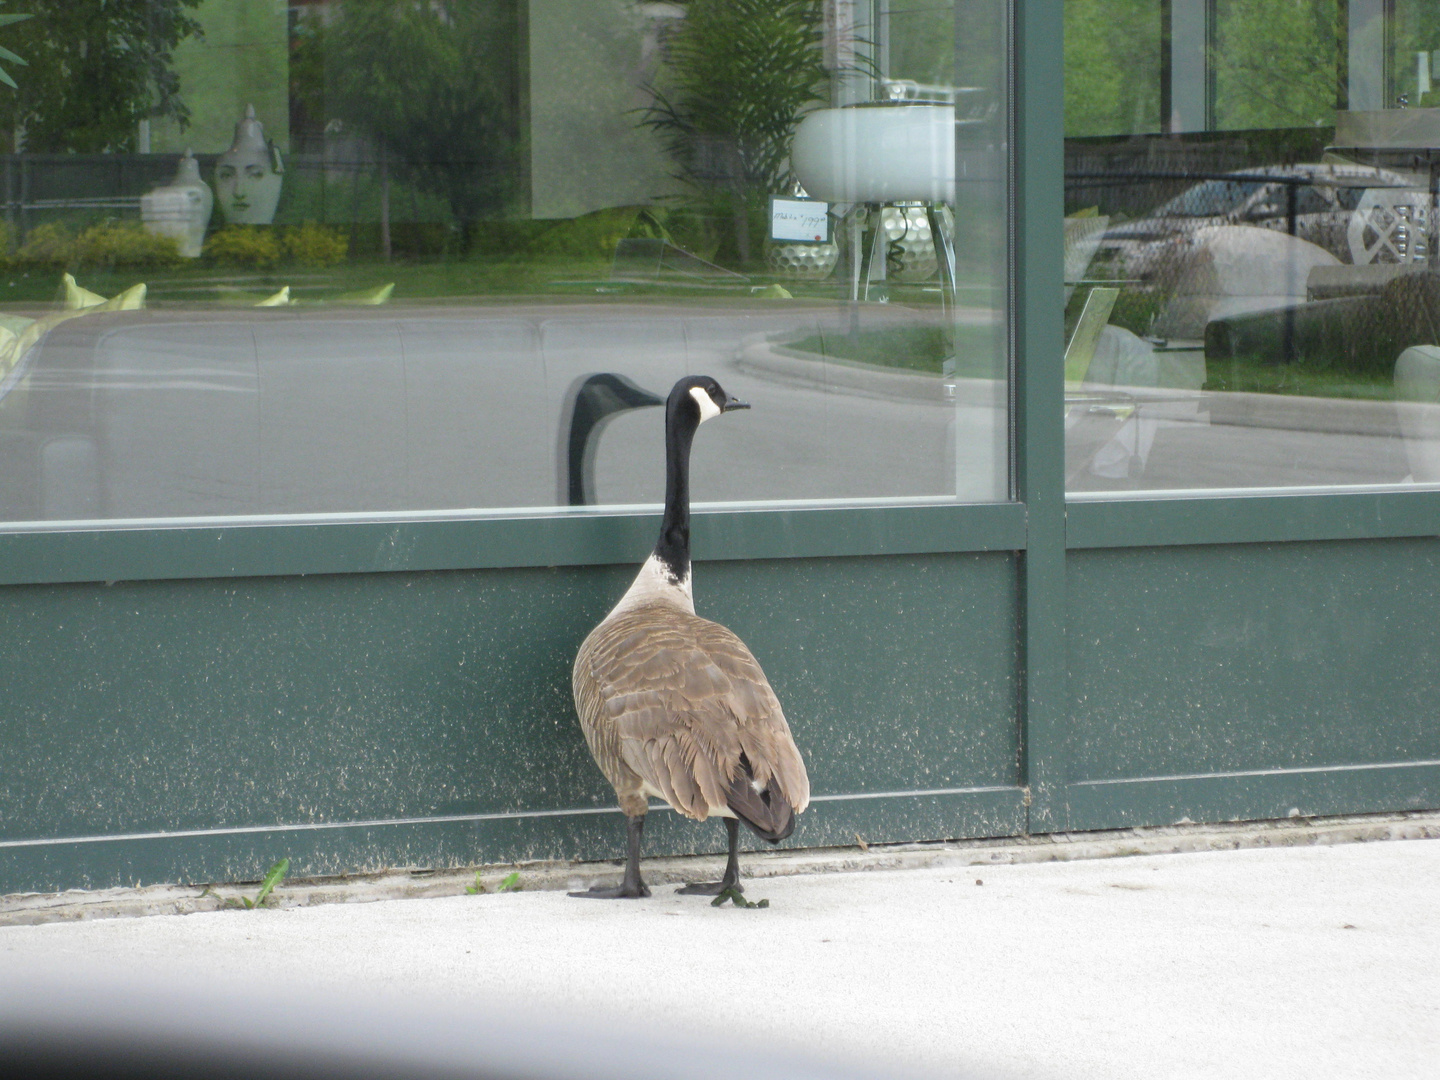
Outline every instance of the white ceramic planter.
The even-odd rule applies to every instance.
[[[955,198],[955,111],[953,105],[903,104],[864,105],[821,110],[806,115],[798,127],[792,144],[791,161],[796,177],[811,197],[832,202],[949,202]]]
[[[181,160],[175,177],[169,185],[158,187],[141,197],[141,216],[147,230],[155,234],[175,238],[182,257],[193,258],[200,256],[206,229],[212,213],[214,198],[210,187],[201,179],[197,163],[188,150]]]

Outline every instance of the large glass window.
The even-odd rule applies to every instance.
[[[1440,279],[1434,274],[1436,193],[1440,162],[1440,5],[1432,0],[1071,0],[1065,3],[1066,187],[1066,480],[1072,493],[1440,483]]]
[[[0,520],[11,523],[263,516],[512,512],[658,503],[662,488],[662,398],[681,374],[710,373],[754,410],[704,432],[695,452],[693,491],[698,503],[986,501],[1007,498],[1005,3],[944,0],[690,0],[602,3],[574,0],[31,0],[32,19],[0,28],[0,42],[28,65],[2,64],[17,85],[0,87],[5,197],[0,284]]]

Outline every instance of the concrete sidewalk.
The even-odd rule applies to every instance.
[[[1440,839],[1170,854],[1039,864],[963,865],[750,879],[749,896],[771,901],[765,910],[718,909],[661,885],[647,902],[598,902],[542,891],[41,925],[0,927],[0,982],[38,971],[84,980],[119,971],[261,993],[266,986],[369,993],[534,1009],[537,1015],[577,1014],[670,1036],[741,1037],[884,1073],[898,1067],[933,1075],[1058,1078],[1190,1077],[1434,1079],[1440,1065]]]

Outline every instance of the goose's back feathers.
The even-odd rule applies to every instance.
[[[698,820],[734,809],[762,833],[788,834],[793,815],[805,809],[810,797],[808,777],[778,701],[754,656],[734,633],[671,602],[658,600],[615,611],[591,632],[580,649],[573,672],[573,688],[581,725],[595,758],[627,809],[647,793],[663,798],[677,811]],[[776,805],[770,818],[756,821],[754,805],[734,806],[736,793],[753,804]]]

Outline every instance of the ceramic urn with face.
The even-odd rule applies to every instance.
[[[213,208],[214,198],[210,188],[201,178],[198,163],[188,149],[170,184],[157,187],[141,198],[141,216],[147,230],[158,235],[172,237],[177,243],[181,256],[189,258],[199,257]]]
[[[247,106],[245,114],[237,124],[232,145],[216,162],[215,188],[221,210],[227,224],[269,224],[273,221],[280,196],[283,179],[283,164],[278,148],[265,137],[263,126],[256,118],[253,106]]]

